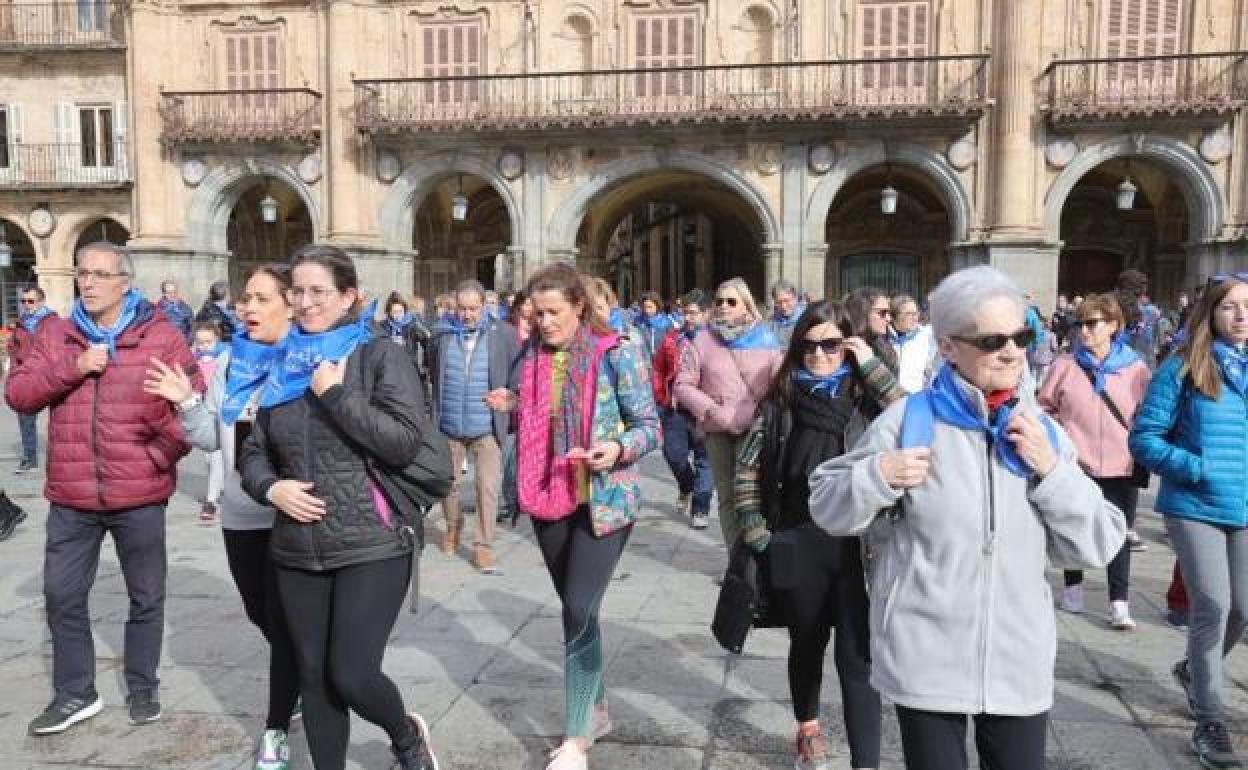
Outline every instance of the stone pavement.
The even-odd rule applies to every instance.
[[[46,504],[40,496],[42,477],[16,476],[16,424],[7,411],[0,413],[0,470],[5,488],[32,516],[0,549],[0,769],[71,767],[251,769],[252,742],[263,725],[265,678],[263,639],[245,619],[229,576],[218,529],[197,524],[195,498],[203,489],[202,456],[184,459],[181,491],[169,508],[169,589],[161,690],[166,716],[157,724],[136,729],[126,722],[119,664],[127,600],[111,544],[106,547],[90,605],[97,635],[98,686],[107,707],[101,715],[59,737],[27,737],[26,724],[48,702],[51,660],[39,585]],[[742,656],[725,654],[708,631],[724,556],[715,522],[706,532],[693,532],[675,511],[673,486],[657,454],[644,463],[648,507],[634,534],[602,608],[614,732],[592,752],[592,766],[601,770],[725,770],[792,767],[793,722],[787,696],[784,635],[756,631]],[[563,698],[560,611],[526,521],[500,530],[499,555],[504,575],[476,575],[463,552],[452,560],[431,546],[425,553],[419,614],[401,613],[385,663],[411,707],[428,717],[443,770],[538,768],[561,732]],[[1133,612],[1140,626],[1136,633],[1113,633],[1099,612],[1105,602],[1103,574],[1088,575],[1088,605],[1097,612],[1078,617],[1060,614],[1059,681],[1049,744],[1050,768],[1156,770],[1197,767],[1186,749],[1192,723],[1168,669],[1182,654],[1184,638],[1160,620],[1172,559],[1157,517],[1149,511],[1138,527],[1151,549],[1134,557]],[[1248,663],[1239,651],[1231,656],[1228,700],[1239,749],[1248,752]],[[387,741],[378,729],[355,719],[350,768],[389,768]],[[823,684],[827,723],[840,768],[848,768],[834,669],[829,659]],[[896,724],[887,710],[884,767],[902,767]],[[296,767],[309,768],[301,727],[295,727]],[[434,515],[430,541],[437,543],[442,525]]]

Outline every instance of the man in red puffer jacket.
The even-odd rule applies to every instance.
[[[156,671],[162,648],[166,567],[164,510],[176,484],[176,462],[190,450],[175,413],[162,397],[145,391],[144,380],[151,358],[188,371],[198,392],[203,392],[202,378],[182,334],[133,288],[133,262],[124,248],[100,242],[79,249],[75,274],[80,294],[70,319],[55,319],[40,326],[33,349],[9,376],[5,398],[15,411],[29,414],[50,406],[46,492],[49,503],[44,570],[44,594],[53,647],[54,700],[28,727],[32,735],[54,734],[97,714],[103,707],[95,688],[95,659],[88,607],[89,590],[95,578],[104,533],[112,535],[129,596],[129,617],[126,625],[124,661],[131,724],[146,724],[160,718]]]

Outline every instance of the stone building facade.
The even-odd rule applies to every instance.
[[[0,112],[24,116],[0,135],[11,156],[44,141],[75,147],[67,165],[82,168],[89,120],[76,111],[108,103],[124,167],[112,178],[25,184],[0,167],[0,217],[58,303],[69,301],[72,248],[86,229],[105,217],[123,229],[148,290],[172,275],[196,298],[218,277],[239,283],[247,268],[314,239],[339,244],[357,257],[368,291],[434,294],[469,276],[502,288],[517,284],[546,259],[571,259],[609,278],[629,297],[650,286],[671,294],[740,273],[759,291],[782,276],[818,297],[869,283],[920,294],[957,266],[986,262],[1008,269],[1046,306],[1058,293],[1105,289],[1124,266],[1144,269],[1162,301],[1220,271],[1248,268],[1248,0],[401,0],[346,2],[191,0],[84,0],[59,7],[77,31],[101,8],[111,20],[106,42],[29,41],[11,20],[34,7],[0,0]]]

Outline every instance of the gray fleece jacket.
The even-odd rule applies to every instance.
[[[991,454],[986,435],[935,421],[931,448],[933,461],[927,482],[904,493],[886,484],[879,468],[879,454],[897,447],[906,400],[892,404],[872,425],[851,452],[821,464],[811,476],[810,510],[815,523],[833,535],[865,535],[867,544],[872,668],[871,682],[884,698],[909,708],[939,712],[1023,716],[1045,712],[1052,706],[1056,635],[1052,597],[1045,573],[1047,562],[1061,568],[1092,568],[1106,565],[1123,545],[1126,527],[1122,513],[1104,499],[1098,486],[1080,470],[1073,445],[1059,427],[1059,464],[1041,481],[1015,476]],[[987,408],[980,391],[959,380],[983,415]],[[1039,414],[1033,398],[1025,393],[1019,409]]]

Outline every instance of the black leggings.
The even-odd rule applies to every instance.
[[[834,658],[840,684],[844,721],[854,768],[879,767],[881,736],[881,699],[870,683],[870,638],[864,573],[857,538],[835,538],[810,525],[775,533],[768,549],[774,590],[788,621],[791,642],[788,660],[788,675],[795,716],[799,723],[818,719],[824,658],[833,627],[835,632]]]
[[[1105,499],[1120,509],[1125,516],[1128,528],[1132,528],[1135,522],[1139,493],[1139,488],[1134,485],[1130,478],[1092,478],[1101,489]],[[1127,601],[1128,597],[1131,554],[1130,546],[1125,542],[1107,567],[1108,592],[1110,601]],[[1064,575],[1065,586],[1081,585],[1083,581],[1083,572],[1079,570],[1065,570]]]
[[[411,568],[411,556],[345,567],[327,572],[313,572],[277,567],[278,584],[293,638],[299,668],[308,746],[316,770],[341,770],[345,767],[350,725],[348,709],[384,729],[397,749],[408,749],[418,740],[398,689],[380,669],[386,644],[406,594]]]
[[[968,763],[966,743],[967,715],[961,714],[915,710],[898,705],[896,709],[901,733],[906,770],[966,770]],[[976,745],[982,770],[1044,770],[1048,711],[1030,716],[999,716],[987,714],[973,714]]]
[[[262,632],[270,646],[268,711],[265,729],[289,730],[291,715],[299,693],[298,671],[293,644],[277,588],[276,572],[269,556],[270,530],[237,530],[223,529],[223,535],[229,568],[249,620]]]
[[[582,506],[571,516],[556,522],[533,521],[538,544],[562,604],[562,614],[565,639],[565,737],[590,737],[592,708],[605,702],[603,679],[604,664],[598,615],[603,596],[632,530],[631,524],[604,537],[594,536],[588,506]]]

